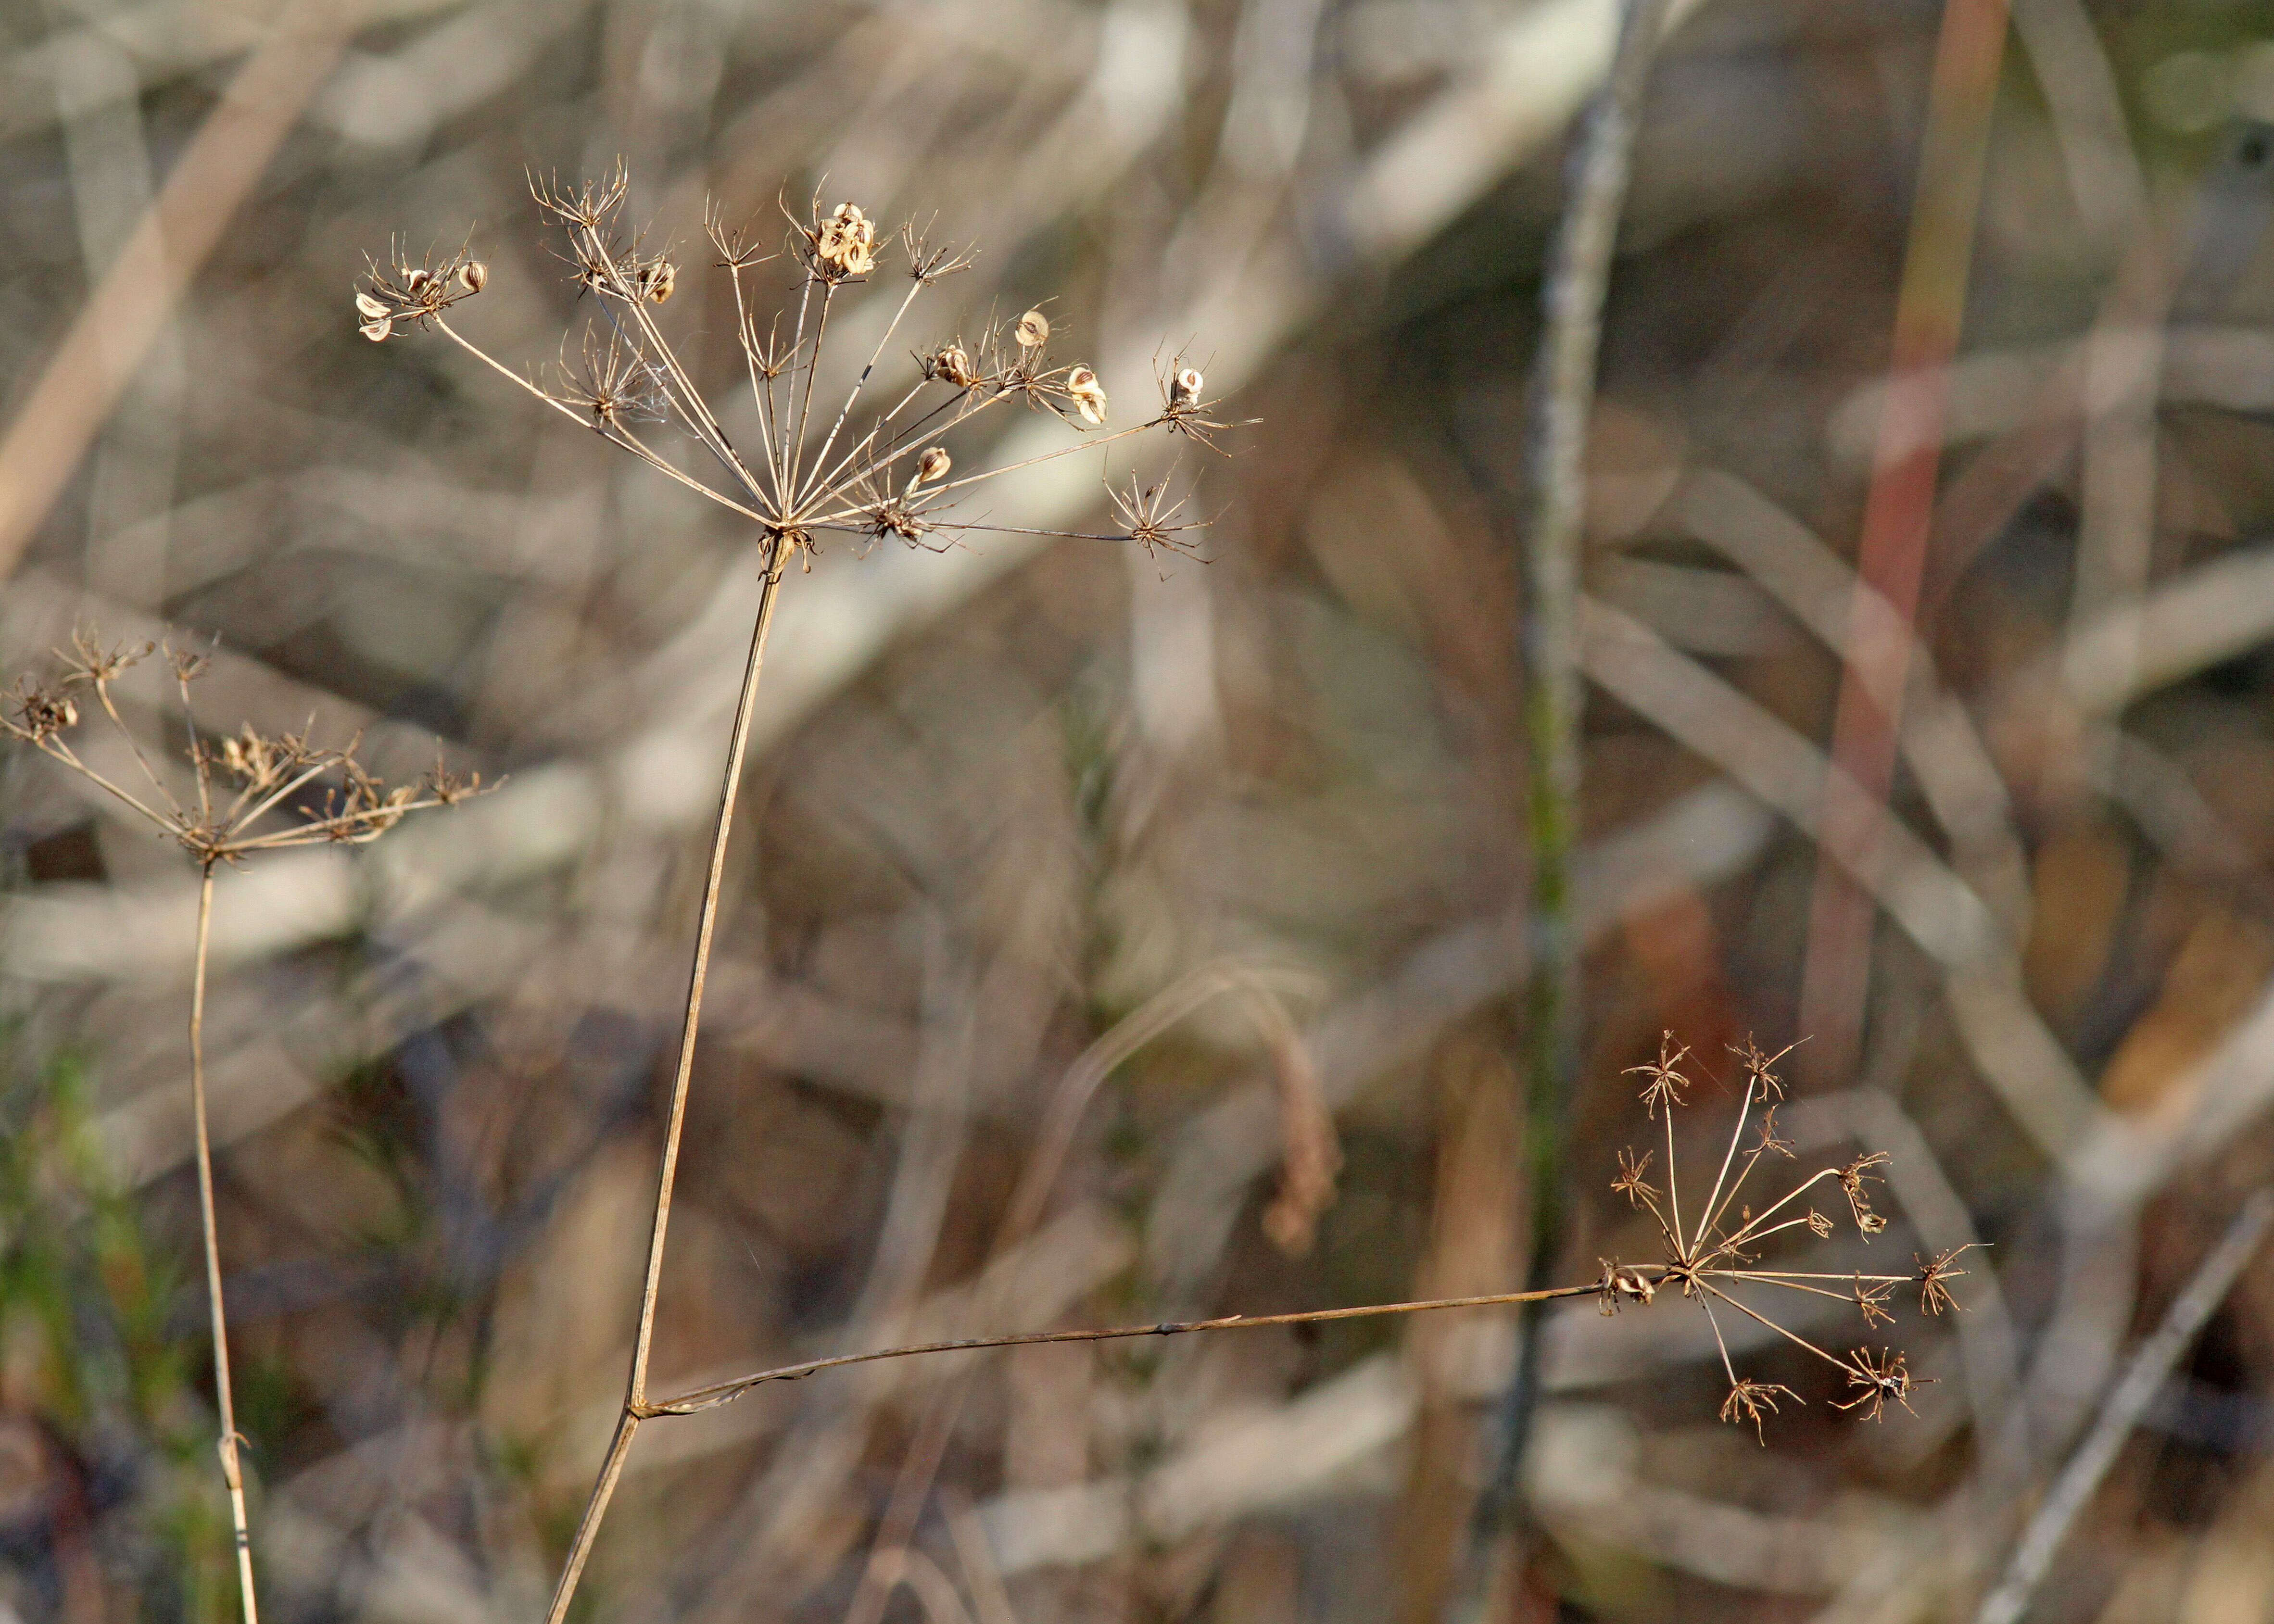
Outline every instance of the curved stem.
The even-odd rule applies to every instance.
[[[202,1033],[214,879],[211,861],[202,866],[189,1030],[195,1154],[221,1433],[217,1447],[230,1500],[245,1624],[258,1624],[247,1512],[238,1453],[219,1251],[202,1046]]]
[[[646,1412],[645,1387],[677,1164],[700,1023],[701,1009],[736,796],[747,751],[766,642],[788,556],[778,538],[769,547],[759,607],[756,617],[724,771],[682,1023],[682,1037],[672,1087],[646,1268],[622,1414],[548,1608],[546,1624],[559,1624],[564,1619],[641,1419]]]

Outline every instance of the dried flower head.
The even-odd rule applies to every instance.
[[[1174,372],[1168,404],[1171,410],[1189,410],[1197,408],[1201,403],[1205,380],[1202,373],[1195,368],[1185,367]]]
[[[369,264],[365,285],[352,297],[360,333],[373,342],[384,340],[402,326],[427,323],[456,304],[479,292],[487,282],[487,268],[462,252],[438,265],[399,263],[391,270],[382,270],[375,261]]]
[[[1037,308],[969,349],[960,340],[915,351],[920,377],[875,401],[866,393],[902,323],[923,289],[971,262],[969,253],[932,249],[911,225],[899,231],[911,272],[871,355],[847,369],[855,380],[838,402],[818,397],[825,344],[848,328],[832,313],[878,263],[885,234],[856,202],[825,207],[817,195],[802,219],[781,201],[789,255],[804,274],[782,308],[766,311],[749,272],[767,260],[754,231],[708,217],[704,229],[727,276],[757,425],[754,435],[731,437],[658,322],[677,282],[674,259],[648,252],[620,223],[627,183],[621,168],[577,188],[532,181],[531,196],[565,230],[563,258],[576,283],[607,307],[583,342],[582,363],[549,387],[498,362],[447,318],[449,301],[487,276],[463,256],[421,277],[374,278],[358,312],[379,337],[429,326],[566,416],[583,423],[654,470],[752,522],[773,573],[833,532],[946,547],[972,530],[1007,530],[953,516],[965,489],[1005,470],[951,473],[953,432],[1008,402],[1103,429],[1109,413],[1105,388],[1092,366],[1051,367],[1044,352],[1051,325]],[[1125,528],[1108,538],[1183,550],[1183,502],[1160,484],[1113,492],[1113,506]],[[707,477],[651,441],[641,425],[674,420],[724,477]],[[1179,423],[1158,417],[1091,439],[1094,446]],[[1027,459],[1029,462],[1073,453],[1079,442]]]
[[[1823,1166],[1769,1199],[1745,1194],[1758,1169],[1794,1156],[1794,1146],[1776,1135],[1774,1101],[1781,1093],[1771,1068],[1776,1059],[1751,1044],[1736,1052],[1745,1067],[1745,1084],[1735,1124],[1702,1206],[1691,1207],[1679,1179],[1675,1119],[1691,1080],[1679,1069],[1690,1052],[1663,1034],[1656,1062],[1631,1069],[1646,1079],[1641,1097],[1654,1121],[1663,1107],[1667,1178],[1663,1193],[1644,1177],[1653,1156],[1623,1150],[1612,1188],[1648,1215],[1657,1228],[1663,1261],[1648,1270],[1620,1266],[1698,1304],[1712,1328],[1731,1390],[1721,1412],[1724,1421],[1754,1423],[1758,1434],[1776,1395],[1791,1390],[1753,1382],[1736,1372],[1721,1321],[1726,1313],[1751,1320],[1843,1372],[1850,1387],[1867,1390],[1845,1409],[1904,1398],[1911,1382],[1900,1353],[1835,1355],[1771,1317],[1766,1296],[1781,1291],[1851,1303],[1867,1327],[1893,1322],[1888,1306],[1900,1285],[1917,1282],[1928,1293],[1950,1272],[1948,1253],[1911,1275],[1807,1269],[1763,1262],[1760,1255],[1780,1237],[1826,1239],[1834,1231],[1832,1221],[1805,1201],[1818,1184],[1839,1184],[1866,1235],[1886,1228],[1865,1198],[1864,1184],[1888,1158],[1879,1153],[1861,1154],[1844,1165]],[[1595,1288],[1607,1312],[1626,1299],[1608,1264]]]
[[[942,346],[930,355],[920,357],[926,381],[945,381],[962,389],[968,390],[980,385],[981,378],[974,369],[969,357],[960,343],[953,342]]]
[[[1764,1054],[1750,1035],[1743,1049],[1730,1046],[1729,1052],[1737,1056],[1746,1070],[1748,1087],[1758,1101],[1783,1099],[1785,1091],[1782,1080],[1774,1074],[1771,1068],[1798,1045],[1789,1044],[1772,1056]]]
[[[1756,1426],[1758,1440],[1765,1447],[1764,1412],[1775,1413],[1778,1408],[1776,1397],[1781,1395],[1797,1402],[1805,1402],[1788,1387],[1740,1379],[1734,1380],[1719,1412],[1719,1418],[1727,1425],[1750,1421]]]
[[[1094,370],[1086,365],[1074,365],[1065,374],[1065,391],[1083,420],[1093,426],[1102,426],[1106,421],[1108,403],[1106,392]]]
[[[840,204],[826,217],[817,223],[810,237],[812,253],[817,264],[840,275],[865,275],[875,265],[875,227],[861,208],[848,200]]]
[[[1661,1104],[1670,1109],[1684,1103],[1680,1090],[1690,1086],[1690,1079],[1676,1068],[1690,1051],[1686,1044],[1676,1050],[1673,1046],[1674,1034],[1669,1031],[1662,1033],[1658,1061],[1625,1069],[1624,1075],[1644,1075],[1647,1080],[1639,1097],[1645,1102],[1650,1116],[1654,1119]]]
[[[1922,1260],[1916,1252],[1913,1259],[1917,1266],[1915,1280],[1920,1288],[1921,1311],[1939,1315],[1946,1310],[1954,1312],[1960,1308],[1946,1284],[1949,1279],[1965,1276],[1966,1271],[1955,1266],[1955,1259],[1966,1251],[1973,1249],[1979,1243],[1969,1243],[1937,1253],[1933,1258]]]
[[[442,801],[412,786],[387,787],[355,760],[356,741],[338,749],[318,748],[298,735],[266,736],[250,726],[211,746],[200,736],[190,710],[191,688],[207,664],[201,655],[163,649],[190,731],[188,783],[169,779],[125,725],[112,692],[120,677],[162,647],[147,642],[107,648],[87,629],[74,631],[70,651],[58,653],[62,679],[51,688],[19,680],[14,718],[0,717],[0,733],[27,744],[113,796],[187,850],[209,872],[218,862],[237,863],[257,851],[327,842],[360,843],[375,838],[409,812]],[[137,788],[120,783],[88,762],[64,735],[80,720],[71,690],[87,689],[133,760],[142,783]],[[454,787],[454,799],[478,791],[478,778]],[[233,795],[215,780],[215,765],[237,786]]]
[[[1862,1410],[1864,1419],[1881,1420],[1886,1403],[1892,1399],[1913,1415],[1908,1398],[1916,1380],[1908,1371],[1904,1354],[1882,1348],[1876,1357],[1866,1349],[1857,1348],[1843,1364],[1850,1387],[1861,1389],[1854,1398],[1835,1406],[1844,1410]]]
[[[1645,1197],[1656,1195],[1655,1188],[1647,1182],[1645,1175],[1653,1157],[1653,1153],[1645,1152],[1638,1162],[1630,1148],[1622,1148],[1617,1154],[1620,1172],[1609,1186],[1615,1192],[1625,1194],[1633,1205],[1640,1206]]]
[[[1884,1153],[1873,1153],[1857,1157],[1838,1171],[1838,1178],[1859,1231],[1866,1237],[1881,1232],[1886,1229],[1886,1220],[1872,1210],[1865,1187],[1867,1182],[1879,1182],[1868,1169],[1887,1163],[1888,1158]]]
[[[1630,1300],[1645,1306],[1654,1299],[1657,1282],[1642,1270],[1623,1265],[1613,1259],[1599,1259],[1603,1267],[1597,1282],[1600,1312],[1606,1316],[1616,1314],[1623,1300]]]
[[[673,262],[666,258],[659,257],[635,264],[632,272],[633,285],[648,302],[659,304],[667,301],[675,290],[676,268]]]

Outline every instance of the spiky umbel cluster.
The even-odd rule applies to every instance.
[[[802,219],[783,207],[787,233],[773,245],[712,218],[705,231],[733,287],[736,329],[759,425],[755,447],[736,446],[657,324],[656,308],[673,296],[681,273],[669,252],[618,235],[627,180],[621,166],[600,182],[573,188],[533,182],[534,199],[564,229],[573,280],[599,297],[604,326],[584,339],[579,365],[562,365],[550,386],[504,366],[445,319],[449,307],[486,283],[486,269],[461,253],[439,267],[377,269],[355,297],[363,332],[378,340],[410,327],[434,328],[539,399],[668,477],[759,525],[774,569],[830,531],[943,549],[975,530],[1037,533],[949,517],[960,492],[1013,469],[1157,430],[1212,446],[1211,433],[1233,425],[1212,417],[1201,373],[1181,365],[1162,380],[1159,410],[1141,422],[1078,440],[1041,455],[952,477],[944,437],[1003,403],[1020,403],[1086,430],[1104,430],[1110,411],[1106,386],[1090,365],[1051,359],[1052,322],[1039,308],[968,344],[960,338],[914,353],[915,375],[897,398],[849,429],[872,378],[920,294],[971,263],[968,254],[934,248],[912,225],[885,234],[853,202],[825,209],[817,197]],[[906,289],[874,349],[832,415],[814,399],[833,312],[848,290],[880,276],[896,242]],[[1096,538],[1184,550],[1179,537],[1195,527],[1159,486],[1133,485],[1112,503],[1126,529]],[[646,420],[674,420],[704,447],[724,477],[706,481],[681,469],[634,427]],[[763,314],[757,268],[780,260],[793,271],[792,300]]]
[[[1907,1408],[1915,1379],[1900,1351],[1856,1348],[1843,1357],[1816,1345],[1736,1295],[1740,1288],[1785,1290],[1852,1303],[1868,1328],[1893,1320],[1884,1306],[1901,1285],[1917,1285],[1922,1311],[1936,1313],[1957,1307],[1946,1282],[1965,1272],[1955,1264],[1963,1246],[1921,1261],[1906,1275],[1757,1267],[1760,1249],[1777,1237],[1804,1229],[1818,1240],[1832,1235],[1834,1220],[1802,1201],[1808,1192],[1826,1182],[1838,1185],[1860,1236],[1866,1240],[1886,1229],[1886,1221],[1872,1209],[1867,1187],[1888,1160],[1882,1153],[1862,1154],[1843,1164],[1823,1167],[1756,1211],[1739,1199],[1764,1157],[1794,1158],[1793,1147],[1777,1135],[1775,1119],[1784,1086],[1773,1068],[1790,1049],[1766,1056],[1751,1041],[1735,1053],[1744,1070],[1744,1096],[1717,1176],[1702,1206],[1685,1220],[1676,1168],[1674,1116],[1692,1080],[1680,1069],[1690,1054],[1665,1033],[1657,1061],[1629,1071],[1645,1079],[1640,1096],[1653,1119],[1663,1110],[1668,1184],[1663,1194],[1646,1177],[1654,1154],[1622,1151],[1612,1189],[1650,1214],[1659,1229],[1663,1261],[1638,1267],[1605,1259],[1598,1287],[1604,1312],[1614,1312],[1626,1301],[1647,1303],[1667,1284],[1699,1304],[1712,1327],[1730,1387],[1719,1414],[1726,1423],[1751,1422],[1762,1437],[1764,1415],[1775,1412],[1779,1397],[1805,1402],[1789,1387],[1741,1378],[1734,1369],[1715,1304],[1751,1320],[1841,1372],[1854,1396],[1836,1407],[1879,1419],[1889,1400]]]
[[[0,713],[0,732],[32,747],[106,791],[187,850],[207,869],[260,851],[318,844],[361,844],[374,839],[415,810],[453,803],[482,792],[478,774],[462,781],[438,766],[415,784],[388,786],[356,761],[356,740],[337,749],[315,746],[303,734],[261,735],[249,725],[213,744],[200,735],[190,710],[191,686],[205,671],[206,658],[147,642],[105,648],[95,633],[75,630],[69,652],[57,651],[58,674],[42,684],[19,679],[12,694],[11,714]],[[192,802],[166,780],[121,718],[112,688],[123,674],[154,654],[165,658],[189,724]],[[85,758],[71,740],[80,720],[80,695],[90,695],[139,770],[144,787],[132,790]]]

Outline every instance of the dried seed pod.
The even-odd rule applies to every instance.
[[[390,318],[382,316],[361,325],[358,329],[362,335],[373,342],[380,342],[390,336],[393,330],[393,323]]]
[[[916,482],[921,483],[945,477],[952,467],[952,458],[945,447],[932,446],[925,449],[919,457],[916,468]]]
[[[401,267],[401,280],[405,289],[415,294],[424,288],[432,279],[431,274],[423,267]]]
[[[1032,351],[1040,349],[1048,342],[1051,325],[1039,310],[1029,310],[1020,318],[1014,327],[1014,337],[1022,350]]]
[[[659,258],[642,265],[635,271],[633,280],[640,295],[650,302],[659,304],[668,300],[675,289],[675,267],[667,259]]]
[[[848,201],[841,204],[817,226],[812,235],[813,251],[817,259],[847,274],[863,274],[874,267],[875,227],[857,206]]]
[[[367,293],[358,293],[355,297],[354,304],[358,312],[368,320],[375,320],[388,314],[388,307],[380,300]]]
[[[486,263],[477,260],[468,260],[460,265],[457,274],[461,283],[469,293],[479,293],[486,286],[488,274]]]
[[[1086,365],[1075,365],[1066,373],[1065,392],[1084,421],[1093,426],[1103,425],[1106,420],[1108,402],[1106,393],[1095,371]]]
[[[1196,369],[1186,368],[1178,371],[1173,379],[1170,402],[1172,408],[1191,409],[1199,406],[1204,385],[1203,374]]]
[[[947,381],[960,387],[970,387],[978,380],[966,351],[958,344],[951,343],[942,347],[930,358],[927,370],[930,376]]]

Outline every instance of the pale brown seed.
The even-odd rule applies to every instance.
[[[1173,381],[1171,404],[1179,409],[1198,406],[1204,385],[1204,377],[1197,369],[1185,368],[1177,372]]]
[[[931,371],[934,375],[960,387],[969,387],[977,380],[966,351],[959,345],[952,343],[941,348],[931,358]]]
[[[458,279],[469,293],[478,293],[483,290],[487,280],[486,264],[478,260],[469,260],[459,266]]]
[[[1106,420],[1108,403],[1106,393],[1095,371],[1086,365],[1077,365],[1067,372],[1065,387],[1066,392],[1083,420],[1093,426],[1102,425]]]
[[[1023,350],[1038,350],[1048,342],[1051,325],[1039,310],[1029,310],[1020,318],[1013,329],[1016,341]]]
[[[391,335],[393,328],[392,319],[383,316],[359,326],[361,335],[373,342],[381,342]]]
[[[945,477],[952,466],[952,457],[944,447],[934,446],[925,449],[919,457],[916,470],[918,482],[939,479]]]
[[[388,308],[381,301],[368,294],[358,294],[354,301],[357,311],[367,320],[374,320],[388,314]]]

